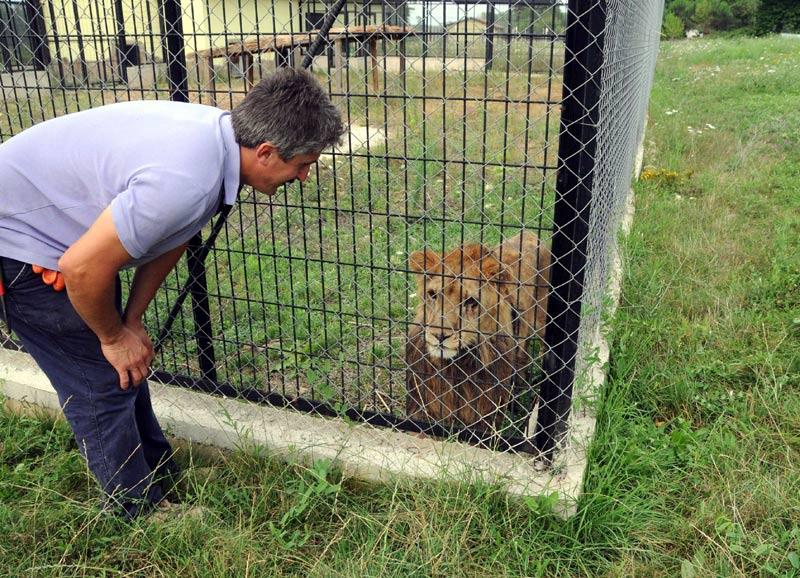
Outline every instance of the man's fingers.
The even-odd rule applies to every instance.
[[[107,360],[116,370],[119,376],[121,389],[126,390],[131,386],[137,386],[149,376],[150,361],[153,357],[153,350],[151,345],[142,342],[141,338],[129,328],[123,327],[122,337],[118,342],[101,344],[102,351]]]
[[[149,364],[144,364],[140,369],[141,376],[137,383],[138,384],[142,383],[144,381],[148,378],[150,371]]]
[[[53,285],[57,279],[58,273],[57,271],[49,269],[45,269],[42,273],[42,279],[46,285]]]
[[[58,292],[64,290],[65,286],[65,282],[63,274],[57,272],[53,285],[53,289]]]
[[[146,380],[150,372],[149,365],[141,365],[134,368],[129,371],[131,378],[130,384],[134,387],[137,387]]]
[[[120,388],[123,390],[127,390],[129,386],[129,376],[127,371],[119,371],[118,369],[118,373],[120,381]]]
[[[43,282],[48,285],[52,286],[55,291],[61,291],[65,289],[65,281],[62,273],[58,271],[45,268],[34,264],[32,268],[33,273],[41,275]]]

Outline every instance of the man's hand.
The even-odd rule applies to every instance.
[[[119,375],[121,389],[126,390],[132,385],[136,386],[149,376],[150,364],[154,356],[153,348],[149,338],[143,328],[141,333],[127,325],[123,325],[118,335],[110,340],[101,340],[101,349],[108,362],[112,365]]]
[[[132,319],[124,316],[123,321],[124,325],[127,327],[137,335],[145,346],[151,353],[151,357],[147,364],[151,363],[154,356],[154,351],[151,339],[140,319]]]

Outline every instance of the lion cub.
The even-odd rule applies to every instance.
[[[409,258],[410,269],[416,273],[420,301],[408,338],[406,349],[407,377],[407,410],[409,418],[449,425],[465,426],[484,431],[494,431],[502,425],[511,396],[515,377],[525,377],[533,360],[529,352],[530,339],[535,335],[544,337],[549,279],[550,253],[533,232],[524,231],[490,250],[478,244],[465,245],[443,255],[427,250],[413,252]]]

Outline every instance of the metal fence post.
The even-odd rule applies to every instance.
[[[551,292],[548,305],[548,324],[545,337],[544,376],[540,393],[538,418],[535,433],[535,444],[545,463],[551,463],[554,453],[566,432],[566,425],[571,406],[581,309],[591,206],[601,82],[600,74],[603,61],[604,31],[606,16],[606,0],[569,0],[562,101],[554,214],[554,230],[552,242]]]
[[[201,235],[197,234],[190,241],[187,251],[187,261],[189,272],[189,289],[192,299],[192,311],[195,328],[195,338],[198,349],[198,360],[203,378],[213,381],[217,381],[215,353],[211,333],[211,325],[209,301],[204,260],[203,241]]]
[[[50,53],[46,38],[43,12],[39,0],[25,0],[24,4],[27,21],[31,24],[27,35],[29,44],[33,47],[34,57],[34,68],[37,70],[45,70],[50,63]]]
[[[187,261],[189,272],[189,288],[192,298],[192,311],[195,328],[194,336],[198,349],[198,361],[204,378],[213,381],[217,379],[215,355],[211,334],[210,310],[204,262],[206,251],[202,250],[203,244],[202,237],[200,232],[190,240],[187,252]],[[185,52],[180,0],[162,0],[165,28],[164,33],[171,101],[188,102],[188,79]]]
[[[170,88],[170,97],[172,101],[188,102],[188,79],[185,52],[185,42],[183,32],[181,9],[181,0],[160,0],[165,26],[164,34],[165,56],[167,63]]]
[[[494,3],[490,3],[487,7],[487,21],[486,30],[485,53],[485,69],[488,73],[492,69],[494,56],[495,26],[495,7]],[[468,34],[464,42],[469,42]],[[467,25],[465,22],[465,30]]]
[[[114,0],[114,12],[116,29],[117,43],[116,49],[118,61],[119,73],[119,77],[124,83],[128,83],[127,68],[126,39],[125,28],[125,21],[122,0]]]

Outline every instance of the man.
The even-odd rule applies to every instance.
[[[318,83],[306,72],[283,68],[256,85],[231,113],[204,105],[158,101],[119,103],[59,117],[32,127],[0,145],[0,268],[6,289],[7,324],[50,379],[86,462],[114,506],[131,518],[166,502],[167,483],[177,472],[169,445],[153,413],[146,380],[155,351],[141,319],[158,288],[185,250],[189,239],[209,221],[222,203],[233,205],[243,184],[272,196],[282,183],[305,179],[322,150],[337,142],[344,130],[340,115]],[[129,298],[122,309],[118,271],[136,266]],[[63,280],[67,291],[56,290]]]

